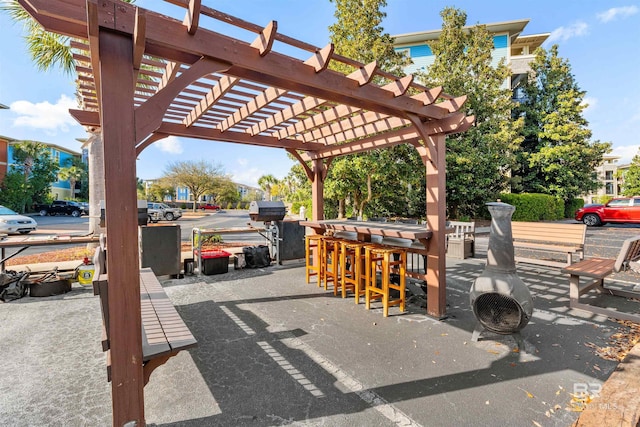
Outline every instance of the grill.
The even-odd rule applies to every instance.
[[[284,203],[280,201],[251,201],[249,208],[249,215],[252,221],[261,221],[265,222],[274,221],[281,221],[284,217],[286,213],[286,209]]]
[[[305,228],[299,225],[299,221],[295,221],[291,220],[283,221],[286,214],[286,209],[284,203],[280,201],[251,201],[249,208],[249,216],[252,221],[261,221],[265,223],[265,227],[264,234],[260,233],[267,241],[271,256],[278,264],[282,264],[282,261],[298,259],[304,258],[304,238]]]
[[[478,325],[474,331],[472,340],[477,341],[483,330],[504,335],[513,334],[518,343],[520,349],[524,352],[524,343],[518,332],[527,325],[533,313],[533,301],[528,288],[516,273],[514,251],[511,226],[511,217],[515,209],[513,206],[503,203],[488,203],[492,219],[487,258],[487,266],[483,272],[474,282],[470,291],[470,301],[475,316],[478,321]]]

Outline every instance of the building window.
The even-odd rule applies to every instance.
[[[607,183],[605,187],[606,194],[609,195],[613,195],[613,191],[614,187],[612,183]]]
[[[613,171],[605,171],[605,180],[613,180]]]

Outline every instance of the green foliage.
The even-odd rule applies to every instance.
[[[406,194],[400,195],[394,200],[389,196],[396,196],[392,189],[398,185],[393,175],[393,164],[386,159],[387,150],[381,150],[335,158],[331,164],[324,188],[324,215],[328,218],[349,216],[362,216],[376,212],[387,212],[401,207],[404,212],[406,205]],[[336,22],[329,27],[331,41],[334,45],[336,53],[359,61],[366,64],[375,61],[380,69],[399,75],[403,75],[403,67],[408,64],[407,58],[394,50],[392,37],[385,32],[381,24],[386,14],[381,10],[387,5],[385,0],[331,0],[336,6],[335,12]],[[347,74],[354,71],[353,67],[345,64],[333,62],[329,66],[334,70]],[[406,188],[408,184],[404,183],[398,188]],[[412,172],[404,176],[413,176]],[[382,83],[379,78],[375,83]],[[406,159],[400,163],[407,163]]]
[[[575,211],[583,207],[584,205],[584,200],[580,198],[575,198],[570,200],[570,201],[565,203],[565,218],[573,218],[574,216]]]
[[[25,206],[29,205],[28,197],[27,196],[26,183],[21,172],[13,171],[8,171],[0,187],[0,204],[5,206],[20,213],[24,213]]]
[[[634,157],[628,169],[624,174],[623,189],[622,195],[629,197],[634,196],[640,194],[640,150]]]
[[[594,203],[603,204],[605,204],[609,202],[612,198],[611,196],[603,195],[599,195],[601,196],[596,196],[594,199]]]
[[[238,201],[236,205],[236,209],[243,209],[243,205],[244,206],[242,201]]]
[[[21,176],[21,182],[14,176],[3,181],[4,192],[0,197],[0,202],[4,202],[5,196],[12,203],[18,203],[19,198],[24,205],[20,206],[13,205],[18,212],[26,212],[31,205],[45,202],[49,197],[51,183],[56,182],[59,166],[50,158],[50,152],[44,144],[31,141],[24,141],[13,145],[13,152],[14,164],[10,166],[7,176],[13,173]],[[16,192],[20,192],[22,196],[18,197]]]
[[[261,189],[265,192],[266,200],[272,200],[272,187],[278,183],[278,179],[274,176],[270,174],[264,175],[259,178],[257,182]]]
[[[160,179],[152,183],[147,190],[147,194],[146,196],[147,200],[155,202],[162,202],[165,200],[165,196],[175,194],[175,189],[171,184],[165,180]]]
[[[569,61],[558,57],[558,46],[554,45],[548,52],[541,48],[537,49],[535,60],[530,63],[532,70],[528,80],[522,88],[525,97],[523,102],[514,110],[514,116],[523,118],[525,124],[523,130],[524,141],[517,153],[517,165],[514,169],[513,191],[532,192],[550,194],[568,200],[594,190],[599,186],[595,169],[602,161],[602,155],[610,151],[611,144],[598,141],[590,141],[592,134],[582,113],[588,105],[584,103],[585,92],[580,90],[571,71]]]
[[[511,99],[511,91],[503,85],[510,72],[503,60],[496,67],[492,63],[493,40],[485,26],[480,25],[465,29],[467,16],[463,11],[448,7],[441,12],[443,23],[439,40],[430,44],[435,58],[426,75],[420,75],[427,86],[443,86],[444,91],[454,96],[469,95],[465,107],[466,113],[475,115],[476,124],[465,133],[447,136],[446,147],[447,181],[446,192],[448,216],[454,218],[465,216],[475,217],[483,208],[485,200],[494,200],[496,195],[507,188],[507,172],[513,164],[513,153],[522,139],[519,134],[522,126],[522,120],[511,120],[511,111],[514,105]]]
[[[232,202],[228,202],[230,203],[227,203],[226,209],[228,210],[233,209],[234,204]]]
[[[518,194],[508,193],[503,193],[499,195],[501,201],[512,205],[516,208],[512,218],[513,221],[533,221],[556,220],[563,219],[565,215],[564,201],[556,197],[544,194],[522,193]]]
[[[203,195],[208,194],[217,194],[226,184],[229,178],[224,175],[221,166],[203,161],[182,161],[171,163],[166,167],[162,180],[174,187],[184,187],[188,189],[194,200],[200,200]],[[196,203],[193,203],[193,210],[196,211]]]
[[[180,205],[180,209],[185,210],[187,209],[187,205],[184,203],[183,203]]]

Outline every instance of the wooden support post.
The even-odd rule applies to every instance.
[[[322,159],[314,159],[312,169],[313,174],[312,183],[312,220],[316,221],[324,219],[323,211],[324,207],[323,190],[323,186],[325,175],[325,167]]]
[[[135,128],[133,105],[134,70],[133,63],[133,39],[128,36],[100,28],[99,39],[101,86],[101,126],[104,144],[105,188],[105,212],[107,231],[107,261],[109,277],[109,317],[112,387],[113,426],[122,426],[133,421],[137,425],[145,425],[143,392],[144,382],[142,359],[141,317],[140,296],[137,214]]]
[[[445,246],[446,193],[445,164],[445,140],[445,134],[428,135],[429,141],[425,141],[426,146],[434,146],[437,153],[436,159],[430,159],[426,163],[426,196],[427,226],[433,233],[428,246],[427,263],[427,314],[437,318],[443,318],[446,313],[446,269]]]

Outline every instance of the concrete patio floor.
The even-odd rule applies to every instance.
[[[378,304],[370,312],[350,298],[342,299],[312,284],[305,284],[303,264],[295,261],[256,270],[230,270],[228,274],[163,280],[163,285],[198,342],[198,347],[181,353],[156,370],[145,390],[147,424],[162,426],[272,426],[276,425],[335,426],[494,426],[569,426],[580,414],[570,410],[574,386],[598,387],[618,364],[598,357],[591,346],[606,346],[609,337],[622,326],[604,318],[568,308],[568,280],[558,270],[518,264],[518,273],[534,294],[535,316],[522,332],[528,352],[515,352],[516,342],[511,336],[484,334],[479,342],[470,341],[475,322],[467,296],[472,281],[484,268],[481,238],[478,257],[464,260],[447,259],[448,318],[441,322],[425,316],[424,299],[414,297],[403,315],[394,307],[389,318],[384,318]],[[101,322],[99,304],[90,287],[75,286],[70,293],[57,297],[23,299],[0,305],[0,359],[4,364],[0,378],[0,425],[23,426],[111,426],[110,384],[106,380],[105,356],[100,347]],[[606,302],[638,312],[634,304],[619,297]],[[410,288],[419,294],[418,285]]]

